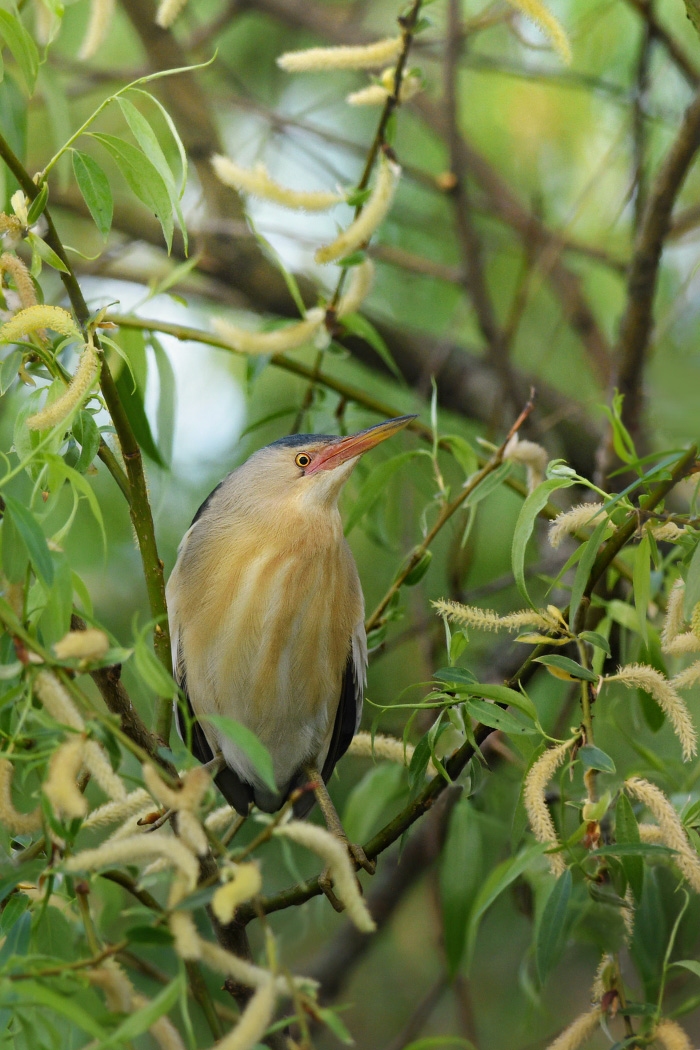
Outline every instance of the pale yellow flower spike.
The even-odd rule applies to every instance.
[[[350,277],[347,288],[340,300],[337,307],[337,317],[341,318],[348,314],[356,313],[371,290],[374,279],[375,268],[373,262],[369,259],[365,259],[361,264],[351,269]]]
[[[113,802],[122,803],[126,801],[127,795],[126,787],[119,776],[113,769],[105,751],[97,740],[85,740],[84,749],[84,764],[102,790]]]
[[[187,0],[161,0],[156,16],[156,24],[162,28],[167,29],[172,25],[186,5]]]
[[[697,734],[685,702],[672,685],[660,672],[650,666],[642,664],[631,664],[619,669],[618,674],[604,678],[605,682],[618,681],[628,688],[642,689],[650,693],[669,719],[682,746],[683,760],[688,761],[697,754]]]
[[[415,749],[413,745],[407,743],[404,750],[404,742],[397,738],[381,734],[375,734],[373,739],[370,732],[363,731],[356,734],[349,746],[348,753],[360,757],[366,757],[385,760],[408,766],[412,758]]]
[[[288,208],[307,211],[325,211],[345,200],[345,195],[327,191],[296,191],[281,185],[271,178],[263,164],[258,164],[252,169],[243,167],[227,157],[218,154],[213,156],[211,162],[217,176],[222,183],[237,190],[245,192],[255,197],[272,201]]]
[[[276,1000],[276,989],[274,979],[270,976],[266,983],[259,988],[244,1010],[237,1024],[229,1034],[225,1036],[214,1046],[213,1050],[248,1050],[260,1042],[266,1030],[272,1021]]]
[[[149,1005],[149,1000],[135,991],[129,979],[115,960],[107,958],[99,968],[87,971],[86,976],[90,983],[100,988],[104,993],[108,1010],[115,1013],[130,1014]],[[185,1046],[179,1034],[170,1020],[164,1015],[156,1020],[149,1031],[160,1050],[185,1050]]]
[[[532,832],[538,842],[547,844],[553,847],[558,844],[555,828],[546,802],[545,793],[547,785],[577,738],[573,738],[559,746],[545,750],[529,771],[525,780],[523,792],[523,800]],[[553,874],[558,878],[566,869],[566,863],[561,853],[550,854],[548,860]]]
[[[109,840],[97,848],[85,850],[69,858],[65,863],[68,871],[92,870],[116,863],[137,863],[141,860],[161,856],[168,864],[177,868],[183,875],[189,892],[195,888],[199,873],[199,864],[194,854],[174,836],[165,836],[156,832],[145,835],[133,835],[117,840]]]
[[[673,806],[661,790],[653,784],[642,778],[634,777],[625,782],[625,787],[629,792],[646,806],[656,820],[665,844],[676,852],[672,859],[694,891],[700,894],[700,860],[689,842],[682,824]],[[644,841],[649,841],[652,837],[645,831]]]
[[[277,65],[288,73],[326,71],[332,69],[371,69],[382,65],[398,57],[403,45],[402,36],[384,39],[372,44],[363,46],[344,46],[324,48],[318,47],[305,50],[288,52],[278,57]]]
[[[251,988],[259,988],[265,985],[271,976],[269,971],[237,956],[216,944],[200,938],[201,958],[206,965],[213,970],[231,977],[236,981]],[[290,996],[294,987],[312,993],[318,986],[318,982],[310,978],[302,976],[293,976],[290,980],[287,976],[279,975],[275,980],[277,995]]]
[[[75,658],[85,660],[98,660],[105,656],[109,648],[109,640],[103,631],[96,629],[88,629],[83,631],[70,631],[64,637],[54,644],[53,649],[55,654],[59,660]]]
[[[93,345],[89,343],[84,346],[76,371],[64,393],[53,402],[40,411],[27,419],[27,427],[36,430],[46,430],[58,425],[80,407],[87,397],[98,378],[99,370],[99,357]]]
[[[369,240],[390,210],[401,174],[401,166],[382,155],[376,180],[370,196],[358,217],[330,244],[319,248],[315,254],[315,261],[320,264],[329,263],[343,258],[364,246]]]
[[[532,492],[544,479],[549,457],[547,452],[540,444],[527,440],[521,440],[516,432],[507,444],[503,454],[503,459],[519,463],[526,466],[528,491]]]
[[[696,684],[700,679],[700,661],[696,661],[690,665],[671,679],[671,683],[676,690],[681,689],[690,688]]]
[[[237,864],[233,872],[233,877],[216,891],[212,900],[212,909],[219,922],[225,925],[231,922],[238,906],[261,892],[262,882],[259,866],[253,862]]]
[[[175,951],[183,960],[193,960],[201,958],[201,942],[191,913],[187,911],[174,911],[169,917],[168,922],[169,928],[174,940]]]
[[[78,56],[80,60],[87,60],[93,58],[97,53],[105,40],[111,25],[115,8],[115,0],[91,0],[90,16],[86,32]]]
[[[33,687],[34,692],[50,715],[58,722],[78,731],[82,731],[85,727],[84,722],[68,692],[55,675],[48,671],[40,671],[34,680]]]
[[[60,817],[64,816],[70,819],[84,817],[87,812],[87,801],[77,786],[77,780],[83,766],[84,758],[85,740],[79,736],[75,736],[65,742],[54,752],[49,763],[48,774],[42,789],[54,812]]]
[[[548,1046],[547,1050],[577,1050],[587,1042],[592,1037],[599,1025],[601,1014],[601,1010],[597,1006],[580,1015]]]
[[[679,577],[675,582],[669,594],[667,605],[667,610],[661,636],[661,642],[662,650],[670,655],[682,655],[700,650],[700,640],[692,630],[683,632],[684,622],[683,608],[685,592],[685,582]]]
[[[0,343],[9,343],[16,342],[33,332],[44,328],[48,328],[62,335],[82,342],[83,338],[70,313],[65,309],[51,305],[34,305],[18,311],[12,318],[0,327]]]
[[[693,1044],[684,1029],[674,1021],[669,1019],[664,1019],[659,1022],[656,1028],[654,1035],[655,1041],[666,1050],[693,1050]]]
[[[570,44],[566,33],[560,22],[540,0],[509,0],[512,6],[525,15],[539,26],[548,38],[550,42],[561,58],[567,65],[571,63],[572,57]]]
[[[0,821],[12,834],[30,834],[38,830],[41,826],[41,807],[37,807],[30,813],[23,813],[16,810],[12,801],[11,786],[14,769],[11,762],[5,759],[0,759]]]
[[[16,255],[6,252],[0,255],[0,274],[8,274],[12,277],[22,308],[29,308],[37,305],[35,287],[28,269],[22,260]]]
[[[387,99],[394,91],[394,84],[395,70],[393,66],[382,72],[379,83],[369,85],[365,88],[352,93],[346,97],[346,102],[351,105],[383,105]],[[400,103],[405,103],[415,96],[422,88],[421,77],[410,75],[403,75],[399,97]]]
[[[366,904],[359,891],[354,871],[351,865],[345,844],[320,826],[303,823],[298,820],[275,828],[275,834],[291,839],[320,856],[329,867],[335,893],[346,907],[348,916],[359,930],[366,933],[372,932],[376,929],[376,925],[369,912]]]
[[[548,538],[551,546],[555,549],[559,547],[566,536],[574,534],[583,526],[599,524],[594,519],[598,517],[603,509],[603,504],[590,502],[580,504],[558,515],[550,525]]]
[[[266,332],[255,332],[241,328],[221,318],[212,318],[212,325],[218,336],[237,352],[249,354],[276,354],[299,348],[312,341],[325,320],[325,311],[319,307],[308,311],[305,320]]]
[[[557,619],[545,610],[521,610],[501,616],[492,610],[469,606],[449,600],[442,599],[431,603],[440,615],[447,616],[451,621],[461,625],[487,631],[513,630],[531,626],[546,630],[558,629],[562,625]]]
[[[144,811],[144,803],[149,804],[149,809],[152,809],[148,792],[143,789],[137,789],[121,801],[110,801],[92,811],[83,823],[86,828],[94,828],[104,826],[124,820],[136,813]]]

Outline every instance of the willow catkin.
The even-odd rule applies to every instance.
[[[383,155],[380,161],[379,170],[371,194],[357,218],[331,243],[318,249],[315,254],[315,261],[321,265],[342,259],[364,246],[372,236],[390,210],[401,175],[401,169],[399,165]]]
[[[654,1033],[654,1039],[658,1043],[666,1050],[693,1050],[693,1045],[688,1035],[682,1027],[676,1022],[670,1019],[664,1019],[659,1022]]]
[[[238,1022],[229,1034],[225,1036],[216,1044],[213,1050],[249,1050],[260,1042],[272,1020],[277,996],[275,983],[273,977],[269,976],[267,981],[257,990],[241,1015]]]
[[[549,528],[548,538],[551,546],[556,549],[560,546],[565,537],[575,533],[582,527],[593,524],[599,524],[594,519],[598,518],[603,510],[603,503],[587,502],[578,505],[558,515],[551,524]]]
[[[528,491],[531,492],[544,480],[549,457],[543,446],[528,440],[521,440],[516,432],[507,444],[503,453],[503,459],[521,464],[526,466]]]
[[[260,988],[269,980],[270,972],[228,951],[217,944],[200,938],[201,959],[210,969],[233,978],[233,980],[251,988]],[[289,996],[295,988],[309,992],[319,987],[317,981],[300,975],[291,977],[291,982],[285,975],[274,978],[278,996]]]
[[[545,792],[548,783],[565,758],[576,738],[572,739],[560,745],[546,749],[530,769],[525,780],[523,791],[523,800],[533,834],[538,842],[547,844],[553,847],[559,845],[553,821],[547,805]],[[562,853],[550,854],[548,860],[553,874],[558,878],[567,869]]]
[[[625,782],[625,789],[646,806],[658,823],[663,843],[676,852],[672,859],[694,891],[700,894],[700,859],[690,844],[682,824],[670,801],[656,785],[640,777],[632,777]],[[647,832],[644,841],[648,841],[649,837]]]
[[[596,1006],[581,1014],[548,1046],[546,1050],[577,1050],[592,1037],[599,1025],[601,1017],[600,1007]]]
[[[0,821],[12,834],[30,834],[38,830],[41,826],[41,807],[36,807],[31,813],[24,813],[17,810],[13,804],[11,790],[14,768],[11,762],[6,759],[0,759]]]
[[[108,802],[92,811],[85,820],[84,825],[87,828],[103,827],[116,822],[125,820],[135,814],[143,811],[144,805],[150,802],[150,795],[143,789],[136,789],[121,800]]]
[[[101,660],[110,648],[108,636],[100,629],[89,628],[83,631],[71,631],[53,645],[54,653],[59,660],[74,659],[89,660]]]
[[[382,734],[373,734],[363,731],[356,734],[349,746],[347,753],[360,757],[382,759],[407,766],[409,766],[415,750],[414,745],[408,744],[397,738]]]
[[[320,47],[284,53],[277,58],[277,65],[288,73],[307,72],[322,72],[335,69],[369,69],[378,67],[398,57],[403,46],[403,40],[401,36],[379,40],[371,44],[359,46]]]
[[[32,305],[15,313],[12,318],[0,326],[0,343],[9,343],[16,342],[35,331],[46,328],[54,331],[66,337],[82,342],[82,335],[71,315],[68,311],[60,307],[51,305]]]
[[[99,357],[92,343],[86,343],[83,349],[75,372],[64,393],[37,413],[29,417],[26,422],[28,427],[35,430],[47,430],[59,425],[80,407],[91,391],[99,375]]]
[[[572,57],[570,44],[566,32],[558,20],[540,0],[507,0],[515,9],[521,12],[540,27],[558,54],[567,65],[571,63]]]
[[[113,18],[115,7],[115,0],[91,0],[90,12],[88,24],[78,56],[83,61],[93,58],[101,48],[108,34]]]
[[[276,354],[299,348],[312,341],[325,321],[325,311],[320,308],[315,308],[307,312],[305,320],[265,332],[255,332],[241,328],[222,318],[212,318],[212,326],[219,337],[233,349],[240,353],[253,354]]]
[[[165,29],[170,28],[186,5],[187,0],[161,0],[156,15],[156,24],[160,27]]]
[[[67,859],[65,863],[68,871],[93,870],[116,863],[134,864],[144,859],[160,857],[183,874],[189,892],[195,888],[199,873],[199,864],[194,854],[174,836],[155,833],[134,835],[120,839],[110,840],[93,849],[84,850]]]
[[[501,616],[492,610],[462,604],[454,601],[441,599],[431,603],[439,615],[445,616],[451,621],[463,626],[472,627],[487,631],[513,630],[528,626],[540,628],[547,631],[560,628],[561,624],[548,610],[537,610],[531,609],[521,610]]]
[[[76,784],[84,761],[85,739],[80,736],[74,736],[59,746],[50,759],[47,776],[42,787],[43,792],[53,811],[59,818],[64,817],[70,819],[85,817],[87,811],[87,801]]]
[[[97,741],[89,739],[84,742],[83,755],[83,760],[86,767],[103,792],[114,802],[124,802],[127,797],[126,788],[121,778],[113,769],[105,751]]]
[[[12,277],[22,308],[30,308],[37,304],[35,287],[30,272],[22,260],[18,256],[5,251],[0,257],[0,274],[8,274]]]
[[[232,877],[215,891],[211,904],[214,914],[221,924],[226,925],[232,921],[237,907],[260,893],[262,886],[262,880],[258,864],[254,862],[246,862],[235,865],[231,873]]]
[[[257,198],[272,201],[290,209],[316,212],[328,210],[345,199],[345,195],[336,192],[324,191],[293,190],[273,180],[262,163],[258,164],[253,168],[247,168],[220,154],[212,156],[211,163],[216,175],[223,184]]]
[[[350,278],[345,292],[339,301],[336,312],[339,319],[349,314],[357,312],[371,290],[374,279],[375,268],[371,259],[365,259],[361,264],[351,269]]]
[[[172,912],[168,919],[169,928],[174,940],[175,951],[183,960],[194,960],[202,957],[201,944],[191,912],[182,910]]]
[[[684,760],[689,761],[697,752],[697,733],[685,701],[677,692],[672,683],[653,667],[643,664],[630,664],[619,669],[617,674],[604,678],[605,682],[616,681],[628,688],[643,689],[651,695],[668,718],[681,745]]]
[[[80,732],[84,730],[85,724],[67,690],[54,674],[49,671],[42,670],[36,676],[33,682],[33,690],[47,712],[58,722]]]

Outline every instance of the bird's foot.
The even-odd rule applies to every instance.
[[[333,881],[330,873],[330,869],[326,867],[319,877],[319,886],[322,891],[329,901],[331,905],[337,912],[341,912],[345,910],[345,906],[341,900],[335,894],[333,888]]]
[[[363,848],[358,844],[347,842],[347,847],[351,858],[357,867],[360,867],[372,876],[376,871],[376,860],[371,860],[367,857]]]

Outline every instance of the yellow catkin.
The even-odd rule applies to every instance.
[[[666,1050],[693,1050],[693,1045],[689,1037],[683,1028],[673,1020],[668,1019],[664,1019],[659,1022],[656,1028],[654,1035],[655,1041]]]
[[[154,1022],[149,1028],[149,1033],[160,1050],[186,1050],[186,1046],[176,1028],[167,1016],[163,1015]],[[143,996],[135,994],[132,1001],[134,1010],[139,1010],[149,1005],[149,1000]]]
[[[212,901],[212,909],[218,921],[225,925],[231,922],[238,906],[260,893],[262,886],[262,880],[259,867],[254,861],[236,865],[233,871],[233,876],[215,892]]]
[[[87,801],[77,786],[77,780],[83,766],[85,741],[82,737],[76,736],[66,741],[54,752],[49,763],[48,774],[43,786],[43,791],[54,812],[60,817],[71,819],[85,816],[87,812]]]
[[[18,311],[12,318],[0,327],[0,343],[9,343],[16,342],[35,331],[46,328],[54,331],[68,338],[72,338],[82,342],[82,336],[70,313],[63,308],[51,305],[34,305]]]
[[[22,236],[22,221],[15,215],[10,215],[0,211],[0,237],[5,237],[7,242],[13,245],[19,242]]]
[[[111,25],[115,8],[115,0],[91,0],[90,12],[88,24],[78,57],[82,60],[88,60],[95,56],[105,41]]]
[[[252,988],[260,988],[269,980],[271,972],[237,956],[218,945],[200,938],[201,959],[212,970],[231,977],[236,981]],[[281,975],[275,978],[277,993],[282,996],[289,996],[293,988],[313,992],[318,986],[318,982],[303,976],[295,976],[290,979]]]
[[[187,0],[161,0],[156,15],[156,24],[162,28],[167,29],[172,25],[186,5]]]
[[[231,808],[227,803],[208,814],[204,822],[205,828],[213,833],[217,833],[230,826],[235,816],[232,812]]]
[[[570,44],[566,33],[562,25],[547,7],[539,0],[509,0],[512,6],[538,25],[547,37],[554,48],[566,64],[570,64],[572,59]]]
[[[642,778],[634,777],[625,782],[625,788],[649,810],[657,822],[665,844],[676,852],[672,859],[694,891],[700,893],[700,859],[690,844],[682,824],[672,804],[657,786]]]
[[[33,690],[47,712],[58,722],[78,731],[82,731],[86,727],[83,720],[66,689],[53,673],[46,671],[40,671],[33,681]]]
[[[133,986],[119,964],[111,958],[104,961],[100,967],[85,972],[89,982],[104,992],[107,1009],[112,1013],[129,1014],[132,1009],[134,990]]]
[[[276,354],[296,349],[311,342],[319,331],[325,320],[325,311],[320,308],[315,308],[307,312],[305,320],[266,332],[255,332],[240,328],[222,318],[212,318],[212,326],[218,336],[237,352],[249,354]]]
[[[357,312],[372,288],[375,270],[372,260],[366,259],[359,265],[352,268],[346,292],[340,299],[336,311],[338,318]]]
[[[548,1046],[547,1050],[576,1050],[583,1045],[592,1037],[599,1025],[601,1014],[600,1010],[597,1006],[580,1015]]]
[[[527,440],[520,440],[519,435],[516,433],[507,444],[503,454],[503,459],[522,464],[526,467],[528,489],[531,493],[544,479],[549,457],[547,452],[540,444]]]
[[[194,813],[186,808],[177,812],[177,835],[184,842],[186,846],[199,856],[205,856],[209,850],[209,841],[202,825]]]
[[[324,48],[319,47],[298,51],[287,52],[278,57],[277,65],[286,72],[315,72],[336,69],[369,69],[378,67],[398,57],[403,45],[402,36],[380,40],[370,45],[358,46],[344,46]]]
[[[293,821],[274,830],[276,835],[288,838],[309,849],[321,857],[329,869],[335,892],[346,908],[348,916],[361,932],[370,933],[376,929],[376,925],[359,890],[354,871],[350,862],[346,844],[321,827],[297,821]]]
[[[71,631],[53,645],[53,650],[58,659],[63,660],[67,659],[96,660],[102,659],[109,650],[109,639],[103,631],[91,628],[83,631]]]
[[[678,526],[675,522],[667,522],[663,524],[651,527],[650,531],[656,540],[662,542],[672,542],[687,534],[687,530],[683,527]]]
[[[696,684],[700,679],[700,660],[693,663],[673,677],[671,681],[672,686],[676,689],[690,688]]]
[[[85,850],[69,858],[65,863],[68,871],[93,870],[116,863],[134,864],[144,859],[160,857],[184,875],[189,892],[195,888],[199,872],[199,864],[194,854],[174,836],[155,833],[135,835],[116,840],[109,840],[97,848]]]
[[[392,67],[383,71],[380,77],[380,82],[371,85],[352,93],[346,97],[346,102],[351,105],[360,106],[372,106],[385,104],[390,95],[394,94],[394,79],[395,71]],[[422,88],[422,81],[420,77],[408,74],[403,76],[399,96],[399,102],[405,103],[415,96]]]
[[[27,427],[36,430],[46,430],[58,425],[68,418],[84,402],[98,378],[99,370],[99,358],[97,352],[92,344],[85,344],[75,372],[68,386],[63,394],[39,412],[27,418]]]
[[[319,265],[339,260],[364,246],[370,239],[389,211],[391,207],[401,174],[401,169],[398,164],[382,155],[377,177],[370,196],[357,218],[330,244],[319,248],[315,254],[315,260]]]
[[[184,774],[178,788],[171,788],[162,779],[152,764],[143,764],[142,771],[145,784],[152,796],[169,809],[195,811],[200,805],[210,784],[210,775],[202,766],[195,767]]]
[[[692,631],[683,632],[684,622],[683,608],[685,593],[685,582],[679,577],[675,582],[669,594],[666,615],[661,635],[661,642],[662,650],[670,655],[683,655],[690,652],[696,652],[700,647],[700,641]]]
[[[563,761],[574,742],[573,738],[560,745],[545,750],[528,772],[523,788],[523,799],[529,822],[533,833],[538,842],[547,844],[553,847],[558,845],[555,828],[546,802],[545,791],[550,780]],[[558,878],[566,869],[566,864],[563,857],[559,852],[549,856],[549,863],[553,874]]]
[[[381,734],[375,734],[373,738],[371,733],[362,731],[355,735],[349,746],[348,753],[359,757],[365,757],[385,760],[409,766],[415,750],[414,745],[408,744],[404,745],[403,741],[397,738]]]
[[[608,989],[607,978],[611,971],[613,964],[613,956],[605,952],[601,959],[595,974],[591,991],[591,999],[594,1004],[599,1004]]]
[[[143,789],[137,789],[121,801],[110,801],[92,811],[83,823],[86,828],[93,828],[107,826],[118,821],[122,821],[136,813],[144,811],[144,804],[150,803],[150,795]]]
[[[22,308],[29,308],[37,305],[35,287],[28,269],[22,260],[16,255],[6,252],[0,255],[0,274],[8,274],[12,277]]]
[[[660,827],[657,825],[646,823],[639,823],[638,828],[641,841],[647,843],[664,844],[664,835]]]
[[[105,751],[97,741],[89,739],[85,741],[83,755],[84,763],[91,775],[105,794],[114,802],[124,802],[127,797],[126,787],[120,777],[113,769]]]
[[[641,689],[650,693],[669,719],[676,735],[680,741],[684,760],[689,761],[697,752],[697,734],[685,702],[672,685],[660,672],[650,666],[642,664],[631,664],[619,669],[618,674],[605,678],[606,682],[617,681],[629,688]]]
[[[11,762],[5,759],[0,759],[0,821],[12,834],[30,834],[38,830],[41,826],[41,807],[36,807],[31,813],[23,813],[18,811],[13,804],[11,790],[14,769]]]
[[[290,209],[309,211],[325,211],[345,200],[345,195],[328,191],[297,191],[284,186],[272,179],[262,163],[258,164],[253,168],[247,168],[222,155],[214,155],[211,162],[217,176],[222,183],[239,191],[243,191],[257,198],[273,201]]]
[[[260,1042],[272,1020],[276,1001],[276,989],[274,980],[270,977],[256,992],[246,1007],[237,1023],[230,1033],[222,1038],[212,1050],[249,1050]]]
[[[191,913],[187,911],[175,911],[169,916],[168,923],[170,931],[173,936],[175,951],[183,960],[192,960],[201,958],[200,939]]]
[[[431,603],[439,614],[460,625],[487,631],[514,630],[530,626],[549,631],[560,629],[561,623],[546,610],[521,610],[501,616],[492,610],[471,606],[448,600],[441,599]]]
[[[560,546],[564,538],[575,533],[583,527],[599,523],[593,520],[600,515],[603,509],[603,504],[591,502],[577,505],[569,510],[558,515],[550,525],[548,538],[551,546],[556,549]]]

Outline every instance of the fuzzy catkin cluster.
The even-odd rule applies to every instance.
[[[539,843],[547,844],[553,847],[558,845],[557,835],[545,796],[547,785],[575,742],[575,737],[560,745],[545,750],[529,771],[525,780],[523,791],[523,800],[532,832]],[[557,878],[565,871],[566,865],[562,853],[552,853],[548,859],[552,872]]]

